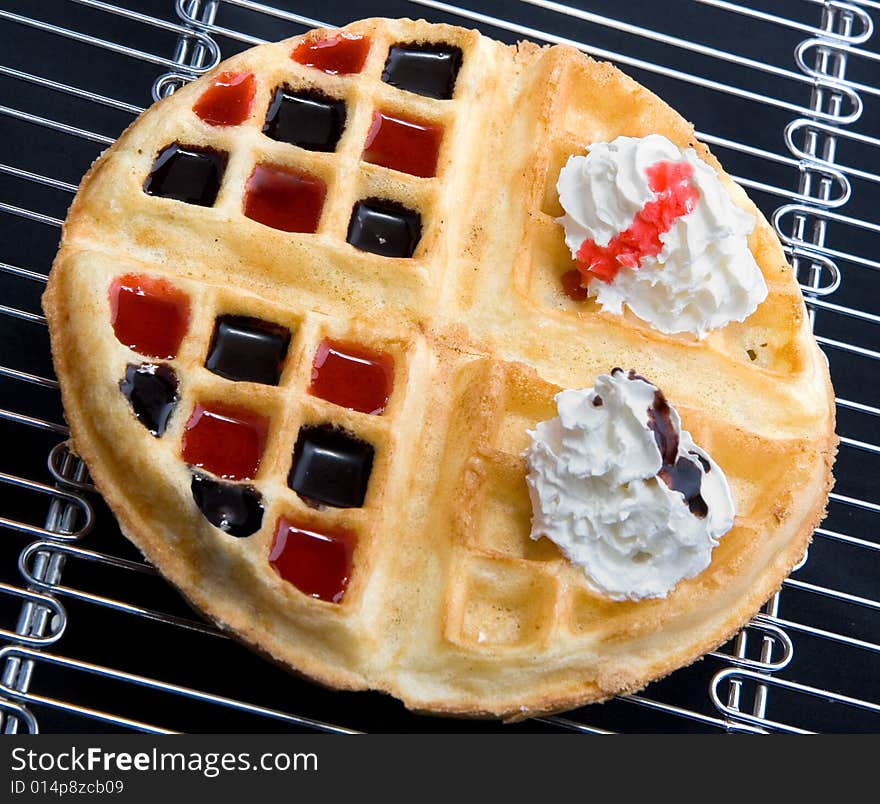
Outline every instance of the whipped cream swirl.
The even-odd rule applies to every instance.
[[[733,524],[735,511],[729,487],[722,470],[682,427],[679,415],[656,387],[637,374],[616,369],[609,375],[599,375],[593,389],[561,391],[555,398],[559,417],[540,423],[529,433],[531,443],[524,453],[528,463],[527,483],[533,507],[531,539],[545,536],[555,542],[570,561],[583,568],[589,587],[614,600],[664,597],[680,580],[697,575],[709,565],[713,548]]]
[[[605,310],[620,314],[625,303],[637,316],[664,333],[690,332],[702,339],[708,331],[748,317],[767,296],[767,286],[746,241],[755,224],[755,218],[734,204],[714,169],[700,159],[692,147],[683,151],[663,135],[653,134],[643,138],[622,137],[589,146],[587,156],[571,155],[561,172],[556,186],[565,215],[558,219],[565,229],[565,240],[575,260],[584,242],[590,240],[603,247],[632,224],[637,214],[656,197],[649,185],[648,169],[660,162],[685,162],[694,170],[689,182],[700,194],[691,211],[675,220],[669,229],[660,235],[662,250],[655,256],[644,256],[636,267],[623,265],[610,282],[593,276],[586,285],[588,294],[595,297]]]

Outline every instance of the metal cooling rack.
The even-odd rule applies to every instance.
[[[878,467],[878,268],[880,180],[877,51],[870,49],[880,2],[672,0],[658,4],[532,0],[469,3],[466,7],[432,0],[345,2],[288,2],[285,10],[249,0],[144,0],[123,6],[92,0],[35,3],[0,0],[0,23],[8,64],[0,64],[0,292],[0,498],[0,723],[3,732],[70,731],[431,731],[435,730],[800,732],[880,730],[880,601],[876,592],[880,571]],[[617,64],[680,109],[776,226],[804,291],[817,336],[829,359],[836,388],[841,447],[828,514],[804,562],[747,628],[720,651],[635,695],[514,726],[441,720],[413,715],[383,695],[328,692],[271,667],[192,614],[121,536],[78,459],[69,453],[39,301],[67,205],[87,164],[151,101],[167,94],[245,46],[372,14],[416,16],[474,26],[497,38],[569,44]]]

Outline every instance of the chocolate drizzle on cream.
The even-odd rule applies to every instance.
[[[648,409],[648,426],[653,432],[663,463],[658,475],[670,489],[682,494],[692,514],[700,518],[705,518],[708,512],[708,508],[701,494],[702,474],[698,465],[692,459],[678,455],[679,447],[679,436],[672,422],[667,401],[661,391],[656,390],[652,407]],[[708,463],[695,453],[690,452],[699,459],[705,470],[709,471]]]
[[[705,518],[708,513],[708,507],[701,494],[702,474],[698,465],[693,459],[679,455],[680,437],[671,417],[669,405],[663,393],[659,389],[655,391],[652,405],[648,410],[648,427],[652,430],[663,463],[657,475],[669,488],[682,494],[692,514],[699,518]],[[710,471],[710,464],[696,452],[690,451],[706,472]],[[649,381],[631,369],[627,373],[627,379]],[[611,375],[623,373],[622,369],[614,368]]]
[[[694,461],[680,456],[673,466],[664,464],[658,475],[666,484],[669,488],[683,495],[691,513],[702,520],[708,513],[708,506],[700,493],[701,489],[702,475],[699,467]]]
[[[681,580],[695,576],[709,566],[713,549],[734,524],[735,509],[724,472],[682,427],[679,413],[657,388],[634,371],[616,369],[609,375],[598,375],[592,388],[563,390],[554,397],[559,416],[539,423],[529,434],[531,443],[524,453],[528,467],[526,480],[532,505],[531,539],[549,538],[575,566],[581,567],[590,588],[615,600],[663,597]]]

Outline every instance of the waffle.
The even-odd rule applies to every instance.
[[[722,644],[772,595],[803,554],[826,503],[835,446],[833,396],[826,363],[814,342],[797,282],[769,225],[677,112],[616,69],[564,46],[504,45],[472,31],[420,21],[375,19],[247,50],[148,110],[94,163],[72,204],[44,301],[72,441],[126,534],[192,604],[244,642],[284,665],[334,688],[384,690],[418,711],[518,719],[636,690]],[[584,388],[614,366],[633,367],[662,389],[697,442],[710,453],[729,478],[738,515],[706,570],[661,599],[614,602],[592,591],[548,539],[531,540],[525,460],[528,429],[555,415],[553,395],[563,388]],[[696,152],[717,171],[735,203],[758,217],[749,244],[769,287],[769,297],[748,319],[697,338],[662,334],[628,313],[613,315],[562,293],[560,279],[575,266],[564,242],[555,183],[564,160],[593,142],[655,132]],[[253,103],[211,110],[209,89],[253,75]],[[364,141],[382,138],[376,113],[417,127],[418,148],[394,147],[394,124],[368,155]],[[316,128],[289,126],[286,104],[303,102],[317,114]],[[116,327],[131,303],[144,315],[133,333]]]

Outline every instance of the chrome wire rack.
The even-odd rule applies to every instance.
[[[0,444],[0,693],[0,724],[5,733],[48,731],[521,731],[602,733],[620,731],[844,732],[880,730],[880,547],[878,330],[880,209],[880,88],[875,83],[880,54],[870,48],[880,3],[867,0],[670,0],[662,4],[539,0],[462,0],[463,5],[427,0],[288,2],[281,8],[247,0],[143,0],[115,5],[97,0],[0,1],[5,64],[0,64],[0,290]],[[800,280],[818,339],[829,359],[835,385],[841,446],[827,519],[816,532],[809,555],[746,629],[716,653],[633,696],[511,726],[432,719],[410,713],[384,695],[329,692],[271,667],[194,615],[124,539],[68,445],[39,300],[69,200],[88,165],[147,104],[202,74],[242,47],[367,15],[416,16],[474,26],[499,39],[571,44],[598,58],[611,60],[680,109],[774,224]]]

